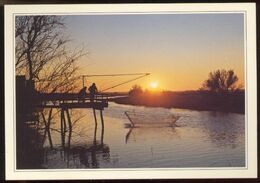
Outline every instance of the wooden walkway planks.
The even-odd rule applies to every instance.
[[[41,102],[37,107],[40,108],[60,108],[64,109],[79,108],[91,108],[99,110],[102,110],[106,107],[108,107],[108,95],[104,94],[96,94],[94,98],[94,101],[90,101],[90,97],[89,94],[86,95],[85,100],[84,102],[78,100],[78,94],[72,93],[68,94],[64,93],[57,93],[47,94],[42,93],[38,95]]]
[[[85,102],[83,103],[64,103],[60,104],[60,107],[65,108],[92,108],[102,110],[106,107],[108,107],[108,103],[106,102]]]
[[[65,109],[78,108],[91,108],[99,110],[103,110],[106,107],[108,107],[108,102],[104,101],[100,101],[102,102],[87,102],[77,103],[79,102],[75,103],[63,103],[51,104],[47,104],[38,106],[38,107],[43,108],[61,108]]]

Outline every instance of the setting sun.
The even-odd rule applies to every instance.
[[[154,81],[153,80],[150,84],[150,87],[154,89],[156,89],[158,86],[158,82]]]

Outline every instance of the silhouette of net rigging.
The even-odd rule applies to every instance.
[[[133,73],[129,74],[113,74],[93,75],[83,75],[82,78],[83,85],[88,87],[93,83],[95,83],[98,88],[98,91],[101,92],[124,92],[129,91],[132,87],[134,85],[140,81],[137,80],[140,80],[144,78],[150,74],[148,73]]]
[[[70,84],[68,85],[71,89],[70,88],[69,92],[77,92],[78,91],[85,86],[88,88],[94,83],[96,84],[99,93],[106,92],[127,92],[131,89],[133,85],[138,84],[137,80],[143,79],[144,78],[149,75],[151,74],[149,73],[130,73],[126,74],[116,74],[84,75],[78,76],[70,79]],[[49,92],[53,89],[52,84],[60,85],[62,86],[59,80],[44,80],[42,81],[35,81],[36,88],[44,88],[43,92]],[[63,87],[64,89],[60,89],[54,92],[68,92],[66,89],[68,89]],[[69,83],[64,83],[67,84]]]

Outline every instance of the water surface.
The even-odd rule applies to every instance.
[[[245,167],[245,116],[241,114],[200,111],[177,109],[153,108],[122,105],[110,103],[108,108],[103,111],[104,123],[105,127],[102,135],[100,112],[96,111],[98,125],[95,129],[95,122],[92,109],[76,109],[70,110],[70,114],[73,125],[72,133],[66,132],[64,144],[62,143],[60,130],[60,114],[57,110],[52,112],[57,113],[51,121],[51,140],[54,148],[50,148],[50,142],[47,134],[44,143],[44,161],[42,165],[45,168],[166,168],[170,167],[175,168],[202,167]],[[136,111],[160,116],[172,114],[182,116],[177,122],[175,127],[150,127],[130,128],[125,125],[130,123],[123,112],[134,109]]]

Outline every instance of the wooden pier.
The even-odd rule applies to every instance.
[[[58,108],[65,109],[82,108],[91,108],[99,110],[104,110],[104,108],[108,107],[108,103],[105,101],[97,101],[93,102],[81,102],[83,103],[75,102],[76,103],[72,102],[63,102],[47,104],[43,104],[36,107],[45,108]]]
[[[68,156],[70,147],[73,129],[76,121],[72,117],[72,109],[93,109],[94,127],[93,145],[89,149],[85,149],[85,151],[91,151],[92,160],[95,164],[95,153],[99,151],[105,152],[109,152],[109,148],[104,144],[105,122],[103,114],[103,110],[108,107],[108,103],[109,99],[128,95],[125,93],[118,93],[114,92],[104,93],[105,91],[140,78],[145,76],[139,76],[136,78],[108,88],[95,95],[93,100],[88,93],[84,99],[80,98],[78,93],[41,93],[35,89],[35,82],[26,80],[25,76],[16,76],[16,108],[18,125],[17,126],[17,130],[21,136],[25,133],[24,129],[28,130],[27,125],[35,125],[36,129],[44,129],[44,132],[42,140],[42,144],[48,140],[51,149],[55,147],[52,138],[52,131],[54,130],[60,134],[61,146],[67,152]],[[97,140],[97,125],[101,125],[100,141]],[[59,120],[54,122],[58,124],[53,127],[53,118],[58,113]],[[99,110],[100,120],[98,124],[98,117],[97,119],[98,111],[95,110]],[[43,122],[44,127],[40,126],[40,122]],[[26,126],[26,128],[21,128],[21,126]],[[128,74],[118,74],[121,75],[130,75]],[[18,137],[16,140],[20,142]],[[139,74],[131,74],[134,75],[141,75]],[[87,77],[91,77],[89,74]],[[22,141],[20,144],[23,145]]]
[[[73,93],[67,94],[53,93],[55,94],[44,94],[38,93],[37,98],[39,102],[35,107],[41,110],[44,109],[49,109],[48,114],[46,119],[42,111],[41,116],[43,119],[45,127],[44,140],[46,136],[48,136],[49,144],[52,149],[53,146],[50,129],[51,129],[51,122],[53,109],[55,108],[60,110],[60,127],[58,131],[61,133],[61,146],[65,148],[65,139],[66,133],[69,133],[69,136],[71,136],[73,126],[73,122],[70,115],[70,110],[75,109],[79,109],[79,108],[83,109],[92,108],[93,110],[93,115],[95,123],[95,139],[97,126],[98,124],[96,114],[96,110],[100,110],[101,130],[101,146],[103,145],[104,133],[104,126],[103,110],[108,107],[108,95],[104,94],[97,94],[94,96],[94,100],[90,100],[90,96],[88,95],[82,100],[78,100],[78,94]]]
[[[99,110],[104,110],[104,108],[108,107],[108,96],[103,94],[96,94],[93,101],[90,101],[90,97],[88,94],[82,102],[82,100],[78,100],[77,95],[78,94],[40,94],[39,96],[41,103],[36,107],[41,108],[59,108],[64,109],[83,108],[91,108]]]

